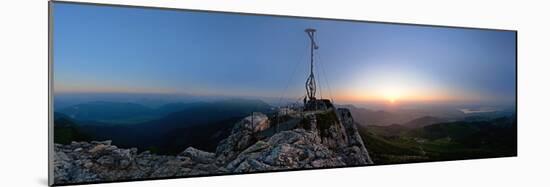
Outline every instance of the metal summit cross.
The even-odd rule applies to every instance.
[[[310,74],[306,81],[306,84],[305,84],[307,96],[304,100],[304,106],[308,101],[313,101],[317,99],[315,97],[316,93],[316,83],[314,75],[313,66],[314,68],[314,50],[318,49],[318,47],[314,40],[314,35],[316,31],[315,29],[309,28],[304,31],[308,34],[308,35],[311,41],[310,56]]]

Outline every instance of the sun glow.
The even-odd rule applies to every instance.
[[[394,105],[418,102],[435,102],[450,101],[451,96],[444,86],[440,85],[436,78],[430,77],[428,73],[419,72],[419,69],[404,67],[396,68],[392,66],[374,66],[367,69],[356,74],[356,81],[350,82],[348,90],[342,91],[339,95],[342,100],[362,102],[367,102],[380,103]]]
[[[343,101],[352,102],[371,102],[383,104],[393,105],[397,105],[409,103],[413,102],[446,102],[455,100],[452,96],[447,93],[442,91],[419,88],[417,89],[403,85],[385,85],[377,87],[373,87],[369,89],[359,90],[347,90],[343,92],[336,94],[338,99]]]
[[[388,96],[386,97],[390,103],[395,103],[398,98],[397,96]]]
[[[395,91],[385,91],[383,94],[383,98],[388,101],[388,102],[393,104],[394,103],[401,97],[401,94],[399,92]]]

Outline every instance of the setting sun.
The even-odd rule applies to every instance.
[[[395,93],[387,93],[389,94],[384,94],[384,98],[390,102],[391,103],[395,103],[399,98],[399,94]]]

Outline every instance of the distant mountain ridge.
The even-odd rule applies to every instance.
[[[61,113],[75,120],[82,121],[94,121],[110,123],[114,124],[128,122],[128,123],[137,122],[144,120],[152,119],[156,117],[155,110],[151,108],[138,104],[122,102],[93,101],[74,105],[61,109],[57,110],[57,112]]]
[[[445,122],[447,121],[436,117],[430,116],[426,116],[418,118],[417,118],[410,121],[402,125],[411,128],[415,128],[422,127],[430,125],[440,123]]]
[[[385,126],[396,124],[413,127],[419,127],[442,122],[455,121],[485,121],[515,115],[515,109],[503,107],[499,110],[485,112],[471,113],[464,113],[456,107],[450,106],[440,106],[420,108],[402,109],[393,109],[388,111],[384,110],[378,110],[356,107],[352,105],[346,105],[354,116],[359,124],[366,126],[370,125]]]
[[[390,112],[382,110],[375,110],[363,108],[353,107],[348,107],[356,120],[359,124],[364,125],[376,125],[385,126],[395,124],[403,124],[421,116],[417,114],[408,113],[404,113]]]
[[[254,106],[260,109],[270,108],[272,107],[260,100],[236,99],[227,99],[211,102],[187,102],[189,103],[180,102],[168,103],[156,108],[154,108],[135,103],[127,102],[95,101],[87,102],[73,105],[56,110],[56,112],[63,114],[74,120],[82,122],[87,122],[93,124],[137,124],[162,118],[176,112],[185,110],[191,108],[202,108],[213,107],[210,109],[216,109],[217,106],[224,106],[241,111],[242,107],[249,107]]]

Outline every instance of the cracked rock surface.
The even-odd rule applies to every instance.
[[[259,113],[246,117],[234,126],[229,136],[218,144],[215,153],[203,151],[190,146],[177,155],[156,155],[147,151],[139,153],[136,148],[119,148],[110,141],[74,142],[66,145],[54,144],[54,179],[56,184],[90,182],[155,178],[223,174],[310,168],[320,168],[346,166],[366,165],[373,164],[349,112],[345,109],[326,111],[337,115],[337,120],[324,121],[316,114],[307,115],[310,128],[295,128],[274,133],[269,136],[260,136],[261,132],[269,129],[272,125],[267,116]]]

